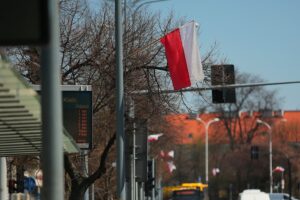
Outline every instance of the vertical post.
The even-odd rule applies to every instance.
[[[94,189],[94,184],[92,184],[91,198],[91,200],[95,200]]]
[[[269,164],[270,170],[269,168],[270,172],[270,193],[273,193],[273,172],[272,168],[273,170],[272,163],[272,133],[271,128],[272,127],[268,126],[269,130]]]
[[[157,183],[158,187],[158,196],[157,200],[162,200],[162,185],[161,180],[161,176],[159,173],[158,181],[158,185]]]
[[[271,126],[267,123],[259,119],[257,119],[256,122],[264,125],[268,128],[269,140],[269,168],[270,184],[270,193],[273,193],[273,174],[272,167],[273,169],[272,164],[272,130]]]
[[[152,160],[152,178],[156,177],[155,176],[156,170],[156,166],[155,168],[156,164],[154,157]],[[155,186],[155,187],[152,188],[151,195],[151,200],[155,200],[155,193],[156,187],[155,189],[156,186],[156,184],[154,180],[153,180],[151,184],[154,184]]]
[[[123,46],[122,35],[122,4],[121,0],[115,0],[115,24],[116,30],[115,28],[116,46],[116,108],[117,130],[117,187],[117,197],[122,200],[126,199],[125,175],[124,144],[124,97],[123,74],[123,51],[122,44]]]
[[[132,155],[130,156],[131,168],[131,174],[130,178],[131,188],[131,200],[135,200],[136,198],[136,177],[136,123],[134,122],[135,114],[134,100],[129,96],[128,98],[129,102],[129,116],[133,121],[133,126],[132,135],[129,136],[132,136]]]
[[[145,198],[144,188],[144,184],[145,183],[141,182],[139,184],[140,189],[139,187],[140,191],[140,199],[138,200],[144,200]]]
[[[133,164],[132,169],[132,200],[135,200],[136,198],[136,194],[135,196],[136,192],[136,138],[135,131],[135,127],[134,125],[133,138],[133,151],[132,160]]]
[[[197,117],[196,120],[203,124],[203,125],[205,129],[205,180],[208,185],[209,178],[208,173],[208,145],[209,145],[208,142],[208,131],[209,127],[212,123],[217,122],[221,119],[217,118],[215,118],[207,122],[207,123],[204,121],[199,117]]]
[[[288,172],[288,187],[289,199],[291,200],[292,192],[292,174],[291,170],[292,170],[291,162],[289,158],[287,158]]]
[[[136,180],[135,185],[135,199],[140,200],[139,197],[139,184]]]
[[[208,169],[209,171],[208,160],[208,131],[209,127],[212,123],[217,122],[221,119],[217,118],[215,118],[207,122],[207,123],[204,121],[199,117],[198,116],[196,120],[203,124],[203,125],[205,129],[205,180],[207,185],[209,181]],[[209,199],[208,190],[207,188],[204,192],[204,199],[207,200]]]
[[[284,171],[282,171],[281,174],[281,193],[285,192],[284,191],[285,184],[284,177]]]
[[[88,177],[88,151],[86,150],[81,150],[81,155],[82,169],[84,176]],[[84,200],[89,200],[89,188],[88,188],[85,193],[84,196]]]
[[[41,58],[41,74],[42,80],[41,84],[42,92],[42,133],[43,131],[42,142],[43,146],[41,156],[42,157],[43,181],[44,185],[42,191],[42,200],[64,200],[64,184],[63,161],[63,137],[62,133],[63,129],[62,122],[62,97],[60,89],[60,73],[59,52],[59,23],[58,0],[48,0],[47,2],[49,26],[49,43],[42,47]]]
[[[208,177],[208,132],[209,124],[206,124],[205,127],[205,180],[208,185],[209,178]]]
[[[3,200],[8,200],[8,196],[7,179],[7,171],[6,158],[4,157],[0,157],[0,199]]]

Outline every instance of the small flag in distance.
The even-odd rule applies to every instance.
[[[149,143],[150,142],[157,141],[159,138],[160,137],[164,134],[163,133],[159,133],[157,134],[153,134],[149,135],[147,139]]]

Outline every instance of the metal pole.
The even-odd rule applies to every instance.
[[[133,160],[132,159],[133,164],[132,177],[132,200],[135,200],[136,198],[136,194],[135,196],[136,192],[136,158],[137,160],[136,155],[136,141],[135,128],[134,126],[133,139],[133,156],[132,154]]]
[[[82,169],[84,176],[88,177],[88,152],[87,150],[83,150],[82,149],[81,154]],[[89,200],[89,188],[88,188],[85,193],[84,196],[84,200]]]
[[[215,118],[207,122],[207,123],[204,121],[199,117],[197,117],[196,120],[203,124],[203,125],[205,129],[205,180],[208,185],[209,178],[208,173],[208,167],[209,169],[208,162],[208,144],[209,146],[208,141],[208,131],[209,127],[212,123],[220,121],[219,120],[219,118]]]
[[[131,171],[130,169],[131,173],[130,180],[130,187],[131,191],[130,196],[129,194],[131,200],[134,200],[135,199],[134,194],[134,188],[135,184],[134,179],[134,154],[131,154],[130,157],[130,165],[131,163],[130,167]]]
[[[95,199],[94,190],[94,184],[92,184],[92,189],[91,196],[91,200],[94,200]]]
[[[270,193],[273,193],[273,176],[272,167],[273,169],[272,164],[272,131],[270,126],[266,126],[269,128],[269,155],[270,169],[269,168],[270,172]]]
[[[208,130],[209,124],[210,123],[206,124],[205,129],[205,180],[208,185],[209,178],[208,177]]]
[[[284,179],[284,172],[285,171],[281,172],[281,193],[285,192],[284,191],[285,182]]]
[[[7,171],[6,158],[4,157],[0,157],[0,199],[3,200],[8,200],[8,196],[7,179]]]
[[[131,200],[135,200],[136,198],[136,174],[135,176],[136,168],[136,125],[134,121],[135,116],[135,112],[134,101],[130,96],[128,97],[129,103],[129,116],[132,120],[133,118],[133,126],[132,135],[129,136],[132,136],[132,154],[130,158],[131,158],[131,181],[130,179],[131,185]]]
[[[155,177],[156,172],[156,168],[155,165],[156,167],[156,162],[154,158],[152,160],[152,177]],[[151,198],[151,200],[155,200],[155,192],[156,188],[155,187],[156,187],[156,184],[154,180],[153,180],[151,184],[154,184],[155,186],[153,189],[152,187]]]
[[[264,125],[268,128],[269,140],[269,165],[270,187],[270,193],[273,193],[273,176],[272,167],[273,169],[272,164],[272,130],[271,126],[267,123],[259,119],[257,119],[257,123],[263,124]]]
[[[218,85],[205,87],[199,88],[190,88],[179,90],[164,90],[150,91],[153,93],[168,94],[172,93],[187,92],[195,92],[209,90],[216,89],[231,88],[235,88],[254,87],[265,86],[274,85],[293,84],[299,84],[300,82],[300,81],[289,81],[287,82],[280,82],[262,83],[252,83],[240,84],[222,85]],[[140,94],[138,95],[147,94],[150,92],[147,90],[140,90],[138,91],[133,91],[132,94]]]
[[[138,200],[144,200],[145,198],[144,191],[143,187],[144,189],[144,184],[145,183],[141,182],[139,184],[140,189],[139,187],[140,191],[140,199]]]
[[[123,51],[122,44],[123,46],[122,35],[123,32],[122,27],[122,4],[121,0],[115,0],[115,26],[116,48],[116,108],[117,130],[117,187],[117,197],[122,200],[126,199],[125,175],[125,168],[124,151],[125,153],[124,144],[124,97],[123,74]]]
[[[159,174],[158,183],[158,196],[157,200],[162,200],[162,188],[161,177]]]
[[[292,175],[291,168],[292,170],[291,162],[289,158],[287,158],[288,172],[288,187],[289,199],[291,200],[292,192]]]
[[[135,199],[140,200],[139,197],[139,183],[137,182],[135,182]]]
[[[202,123],[205,129],[205,182],[207,185],[209,181],[208,168],[209,170],[208,155],[208,130],[210,125],[215,122],[219,121],[219,118],[215,118],[207,122],[207,123],[203,121],[200,117],[196,117],[198,118],[196,120]],[[208,190],[206,189],[204,193],[204,199],[207,200],[209,199]]]
[[[59,23],[58,0],[52,0],[47,2],[49,15],[49,43],[42,47],[41,58],[41,74],[42,80],[41,84],[42,92],[42,132],[43,130],[42,142],[43,146],[41,155],[42,159],[43,179],[42,200],[64,200],[64,190],[63,145],[63,135],[62,133],[63,129],[62,122],[62,97],[60,89],[60,74],[59,51]]]

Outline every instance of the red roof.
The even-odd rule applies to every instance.
[[[195,119],[191,119],[190,114],[173,114],[165,116],[169,125],[167,130],[169,135],[174,135],[176,139],[176,143],[184,144],[191,143],[196,143],[200,141],[204,142],[205,136],[205,130],[204,125]],[[285,111],[282,117],[274,117],[264,120],[269,124],[271,124],[274,136],[277,129],[278,131],[280,125],[281,129],[284,125],[285,138],[286,137],[291,141],[298,142],[300,139],[300,111]],[[226,133],[226,129],[221,119],[221,121],[210,124],[208,132],[209,136],[209,143],[224,143],[228,142],[228,138]],[[237,134],[236,137],[241,134],[245,133],[256,125],[256,121],[259,117],[259,113],[255,113],[250,116],[246,113],[240,113],[240,118],[243,118],[242,122],[240,125],[236,123],[231,128],[236,130]],[[216,113],[207,113],[205,114],[201,114],[201,119],[206,123],[211,120],[220,116]],[[261,133],[264,128],[267,132],[267,126],[260,126],[259,128]],[[267,138],[263,135],[261,135],[255,138],[263,138]],[[285,120],[284,124],[282,119],[286,119]]]

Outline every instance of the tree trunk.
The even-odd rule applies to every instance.
[[[76,187],[75,185],[73,189],[72,187],[71,193],[69,197],[69,200],[82,200],[84,199],[84,195],[86,190],[86,188],[81,186],[81,188],[78,184]]]

